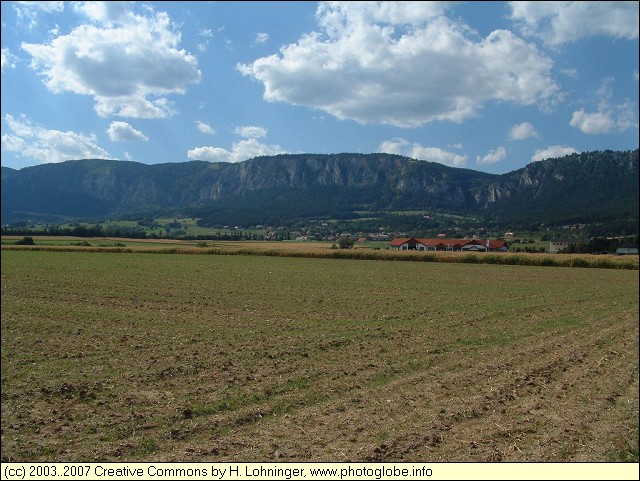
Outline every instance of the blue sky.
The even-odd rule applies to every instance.
[[[639,2],[69,2],[2,2],[2,53],[1,112],[2,166],[16,168],[80,158],[131,160],[149,164],[186,161],[239,162],[256,156],[289,153],[385,152],[491,173],[505,173],[545,158],[592,150],[630,150],[638,148],[638,10]]]

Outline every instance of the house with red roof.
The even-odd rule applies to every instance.
[[[504,252],[508,251],[508,245],[504,239],[489,240],[475,239],[445,239],[441,238],[435,239],[413,238],[397,238],[390,241],[389,245],[391,250],[439,251],[478,252]]]

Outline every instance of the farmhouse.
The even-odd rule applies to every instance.
[[[627,245],[620,247],[616,249],[616,254],[619,255],[631,255],[636,254],[640,253],[637,246]]]
[[[589,243],[589,241],[584,239],[551,239],[550,244],[549,253],[557,253],[573,251],[577,247],[581,245],[585,245]]]
[[[395,250],[439,251],[485,252],[504,252],[508,251],[508,247],[504,239],[491,240],[473,239],[444,239],[440,238],[436,239],[410,238],[395,238],[390,243],[390,249]]]

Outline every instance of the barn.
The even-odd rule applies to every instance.
[[[441,251],[476,252],[504,252],[508,251],[508,245],[504,239],[489,240],[477,239],[444,239],[440,238],[436,239],[414,238],[395,238],[388,244],[391,250]]]

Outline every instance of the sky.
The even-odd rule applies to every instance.
[[[239,162],[261,155],[309,153],[319,154],[384,152],[494,174],[510,172],[542,159],[586,151],[638,149],[639,139],[638,109],[639,75],[639,2],[415,2],[386,1],[382,2],[242,2],[56,2],[1,1],[1,165],[15,169],[84,158],[126,160],[150,164],[193,161]]]

